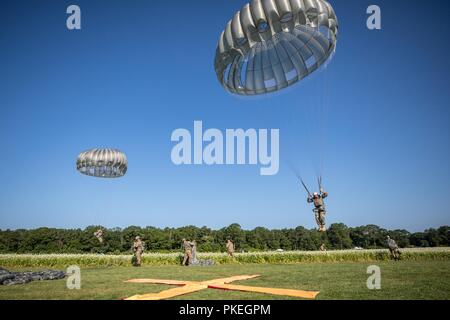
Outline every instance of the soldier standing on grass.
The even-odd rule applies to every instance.
[[[234,246],[233,242],[229,239],[228,238],[226,245],[226,249],[229,256],[232,257],[234,256]]]
[[[135,266],[141,266],[141,258],[143,251],[143,243],[140,237],[138,236],[136,236],[133,244],[133,248],[135,259]]]
[[[183,238],[182,241],[183,241],[184,257],[182,264],[184,266],[189,265],[192,261],[192,243]]]

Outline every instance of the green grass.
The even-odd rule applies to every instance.
[[[144,266],[140,268],[126,267],[92,267],[82,268],[82,287],[79,291],[66,289],[66,280],[32,282],[24,285],[8,286],[0,286],[0,299],[118,299],[133,295],[160,291],[172,287],[164,285],[139,284],[123,283],[124,280],[135,278],[153,278],[187,280],[205,280],[243,274],[261,274],[260,278],[235,283],[256,286],[316,290],[320,290],[319,299],[450,299],[450,259],[416,261],[412,260],[367,262],[316,262],[293,264],[241,264],[219,265],[208,267],[154,266]],[[290,299],[286,297],[229,291],[208,289],[180,297],[178,299]],[[368,290],[366,286],[367,268],[371,263],[381,267],[381,290]],[[23,270],[21,267],[14,270]]]
[[[234,259],[230,259],[225,253],[199,253],[199,259],[210,259],[214,260],[216,264],[243,264],[252,263],[263,264],[267,263],[271,264],[310,263],[319,262],[323,263],[334,262],[370,262],[389,261],[390,257],[387,249],[382,249],[378,250],[343,250],[323,252],[313,251],[262,252],[246,253],[237,253]],[[0,254],[0,266],[7,267],[65,267],[69,265],[77,265],[81,267],[118,266],[129,266],[131,261],[131,255],[112,255],[90,254],[44,254],[40,255],[32,254]],[[414,261],[435,260],[450,261],[450,248],[420,248],[416,249],[402,249],[402,260],[407,261]],[[143,265],[150,265],[159,266],[168,265],[179,265],[181,261],[181,253],[149,253],[143,255]]]

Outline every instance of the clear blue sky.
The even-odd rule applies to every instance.
[[[217,228],[236,222],[246,229],[261,226],[276,228],[315,225],[311,209],[305,202],[305,195],[289,167],[290,162],[313,185],[319,158],[324,160],[324,182],[329,194],[327,223],[342,222],[350,226],[375,224],[388,228],[403,228],[414,231],[450,223],[449,151],[449,115],[450,81],[448,0],[432,1],[424,7],[423,1],[400,0],[396,1],[331,0],[341,24],[336,54],[326,70],[280,94],[248,99],[233,96],[223,90],[216,79],[213,62],[218,37],[227,21],[247,0],[187,1],[49,1],[20,1],[0,2],[0,228],[32,228],[42,226],[71,228],[99,224],[109,227],[134,225],[168,227],[192,224]],[[281,166],[278,176],[263,177],[255,166],[173,166],[170,157],[172,131],[177,128],[192,128],[194,120],[202,120],[206,128],[280,128]],[[78,152],[94,147],[116,147],[128,155],[129,169],[125,178],[112,180],[97,179],[81,175],[74,169]],[[82,11],[82,31],[70,31],[65,28],[66,9],[69,4],[79,4]],[[380,5],[382,12],[382,31],[369,31],[366,27],[366,8],[373,3]],[[324,138],[312,139],[321,120],[324,124]],[[325,106],[325,117],[314,111]]]

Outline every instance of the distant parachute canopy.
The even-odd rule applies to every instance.
[[[233,93],[243,95],[255,95],[276,91],[289,86],[306,77],[327,61],[335,50],[338,30],[338,22],[332,6],[324,0],[253,0],[234,15],[233,19],[229,21],[218,42],[215,59],[215,69],[218,79],[225,88]]]
[[[125,154],[118,150],[112,149],[93,149],[80,153],[77,160],[77,170],[86,175],[98,177],[109,178],[121,177],[125,175],[128,163]]]

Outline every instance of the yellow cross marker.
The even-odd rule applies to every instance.
[[[135,295],[125,299],[126,300],[159,300],[166,299],[186,294],[195,292],[209,288],[218,289],[262,293],[289,296],[308,299],[313,299],[320,293],[317,291],[306,291],[290,289],[285,289],[234,285],[228,284],[232,282],[260,277],[257,275],[242,275],[225,278],[215,279],[201,282],[193,281],[164,280],[160,279],[131,279],[124,282],[131,283],[160,284],[177,285],[179,287],[162,291],[158,293],[152,293],[140,295]]]

